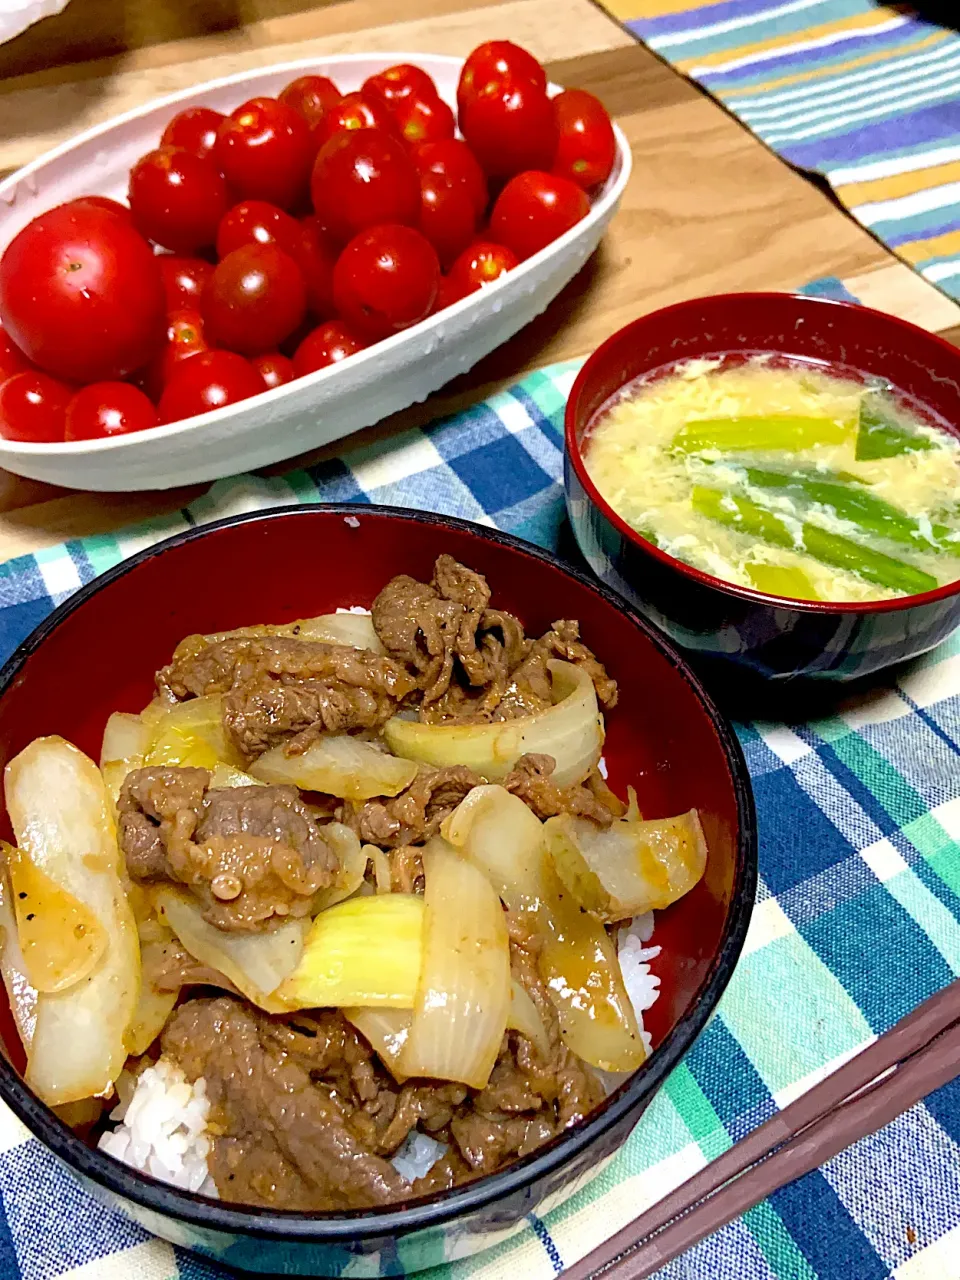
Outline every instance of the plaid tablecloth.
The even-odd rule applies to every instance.
[[[663,59],[704,86],[760,138],[792,164],[824,174],[844,205],[885,244],[953,298],[960,298],[960,36],[955,29],[960,11],[954,0],[917,0],[913,3],[881,3],[877,0],[600,0]]]
[[[651,1106],[619,1156],[589,1187],[543,1221],[532,1216],[520,1235],[483,1257],[438,1265],[428,1280],[543,1280],[556,1274],[887,1027],[960,970],[960,636],[901,674],[897,684],[836,709],[829,718],[806,724],[749,723],[738,727],[752,772],[760,820],[762,887],[744,955],[717,1015]],[[189,525],[251,508],[321,499],[388,503],[436,509],[509,530],[547,547],[563,545],[561,418],[574,366],[548,368],[466,413],[283,479],[242,478],[219,483],[188,511],[112,536],[76,541],[0,567],[0,649],[4,657],[51,608],[92,576],[146,545]],[[953,1280],[960,1278],[960,1082],[942,1090],[882,1132],[766,1202],[664,1270],[670,1280]],[[0,1108],[0,1278],[30,1280],[216,1280],[219,1267],[151,1238],[91,1200],[8,1112]],[[829,280],[811,291],[837,292]]]

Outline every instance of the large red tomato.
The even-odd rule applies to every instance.
[[[590,207],[588,198],[581,188],[566,178],[546,173],[531,171],[517,175],[506,185],[495,203],[490,220],[490,234],[511,249],[522,259],[531,256],[568,230],[587,214]]]
[[[202,310],[208,341],[247,355],[257,354],[274,349],[297,328],[304,316],[306,308],[306,291],[302,274],[295,260],[272,244],[248,244],[231,252],[219,263],[205,289]]]
[[[64,205],[37,217],[13,239],[0,260],[0,322],[28,358],[45,370],[67,379],[84,382],[122,377],[144,365],[163,342],[165,305],[164,292],[159,263],[141,234],[113,213],[90,205]]]
[[[491,82],[508,76],[527,81],[544,91],[546,87],[546,75],[544,69],[534,56],[521,47],[509,41],[489,41],[478,46],[466,59],[459,79],[457,95],[458,112],[462,116],[467,105]]]
[[[565,91],[551,101],[558,128],[558,145],[553,167],[554,173],[567,178],[588,191],[605,181],[612,170],[616,155],[616,141],[610,117],[600,101],[587,91],[574,89]]]
[[[4,330],[0,327],[0,384],[13,375],[30,369],[32,364]]]
[[[420,210],[420,186],[416,172],[402,141],[378,128],[344,131],[331,137],[318,154],[312,175],[312,197],[315,211],[332,234],[343,241],[374,225],[388,223],[417,224]]]
[[[427,173],[435,173],[462,185],[467,189],[478,220],[484,215],[489,198],[487,181],[478,161],[466,143],[458,138],[449,138],[436,141],[425,142],[411,148],[411,158],[421,177]]]
[[[202,158],[208,157],[214,148],[219,128],[225,118],[223,114],[211,108],[200,106],[192,106],[185,109],[172,118],[164,130],[161,139],[161,146],[166,146],[182,148]]]
[[[214,163],[182,148],[163,147],[142,157],[131,170],[128,197],[136,228],[147,238],[176,253],[189,254],[213,245],[220,221],[230,205],[226,183]]]
[[[0,436],[12,440],[35,443],[52,443],[64,440],[65,417],[67,406],[73,394],[73,387],[38,370],[29,370],[14,375],[0,385]]]
[[[341,321],[328,321],[311,331],[298,346],[293,358],[295,373],[300,377],[342,361],[364,349],[366,342]]]
[[[260,374],[241,356],[230,351],[214,350],[201,353],[181,363],[165,389],[158,407],[160,422],[167,423],[184,419],[232,404],[263,392],[265,388]]]
[[[87,195],[70,202],[75,205],[88,206],[93,206],[112,213],[124,219],[129,225],[133,225],[132,213],[128,206],[111,198],[98,195]]]
[[[296,111],[302,116],[311,128],[318,124],[326,112],[336,105],[341,99],[342,95],[334,83],[328,77],[313,75],[306,75],[296,79],[284,88],[278,96],[278,100]]]
[[[373,227],[359,234],[346,246],[334,269],[334,298],[339,314],[359,332],[372,338],[379,339],[417,323],[430,314],[440,282],[440,266],[435,250],[421,233],[407,226],[389,224]]]
[[[158,424],[157,410],[144,392],[128,383],[111,381],[92,383],[76,393],[67,407],[65,422],[65,439],[69,441],[107,438],[151,428]]]
[[[220,127],[213,155],[232,190],[238,197],[266,200],[286,210],[294,206],[305,196],[315,148],[309,127],[303,117],[291,107],[274,99],[259,97],[250,100],[236,109]]]
[[[460,117],[461,131],[486,173],[492,177],[506,178],[528,169],[550,170],[557,150],[557,126],[550,101],[542,88],[528,80],[506,76],[489,82],[467,103]]]

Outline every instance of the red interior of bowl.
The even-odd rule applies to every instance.
[[[623,795],[628,784],[636,786],[643,815],[653,818],[699,808],[711,853],[706,877],[688,897],[659,916],[654,941],[664,949],[653,970],[662,978],[661,997],[646,1018],[656,1044],[661,1041],[689,1007],[719,952],[735,883],[739,817],[735,787],[718,728],[687,678],[641,627],[596,591],[540,558],[469,531],[357,508],[355,516],[336,511],[297,510],[217,529],[178,544],[133,566],[92,594],[58,624],[28,656],[0,700],[0,767],[36,736],[59,733],[98,760],[104,722],[113,710],[138,711],[153,697],[153,675],[183,636],[261,622],[281,622],[353,605],[369,606],[378,590],[397,572],[429,579],[435,556],[446,551],[489,577],[496,604],[516,613],[535,636],[559,618],[579,618],[584,636],[620,683],[620,705],[608,716],[605,754],[612,786]],[[0,1013],[0,1032],[15,1066],[24,1062],[5,998]],[[11,835],[4,812],[2,835]]]

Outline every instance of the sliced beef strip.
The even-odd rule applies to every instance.
[[[279,636],[234,636],[179,650],[172,663],[157,673],[160,692],[178,698],[216,694],[224,694],[224,725],[243,756],[254,757],[273,745],[286,741],[290,752],[302,751],[318,733],[377,728],[392,715],[401,701],[417,686],[415,680],[394,659],[351,647]]]
[[[344,820],[356,830],[361,840],[388,849],[423,843],[438,832],[442,822],[459,804],[473,787],[482,784],[483,780],[465,765],[436,768],[422,765],[414,779],[396,798],[371,800],[344,813]]]
[[[510,684],[498,706],[495,718],[504,719],[536,713],[552,706],[552,683],[547,664],[550,660],[558,659],[575,664],[587,672],[594,684],[600,706],[606,710],[613,709],[617,700],[617,685],[593,653],[579,638],[579,623],[574,620],[560,620],[553,623],[552,629],[535,641],[529,641],[523,660],[512,670]]]
[[[275,1022],[250,1006],[228,998],[192,1000],[180,1006],[163,1032],[162,1047],[192,1081],[205,1078],[214,1134],[209,1167],[223,1200],[275,1208],[316,1211],[371,1207],[409,1198],[411,1187],[385,1159],[368,1149],[349,1127],[350,1114],[355,1110],[352,1099],[325,1078],[333,1063],[324,1054],[342,1058],[346,1035],[337,1041],[317,1022],[321,1053],[314,1057],[304,1053],[302,1043],[289,1044]],[[320,1015],[328,1022],[338,1015]]]
[[[585,783],[560,789],[550,778],[557,764],[552,756],[532,753],[521,757],[504,781],[505,788],[523,800],[539,819],[543,820],[564,813],[588,818],[601,826],[608,826],[624,812],[623,805],[605,784],[601,776],[593,771]]]
[[[286,918],[309,915],[317,893],[332,882],[339,862],[294,786],[256,786],[207,790],[211,775],[200,769],[147,768],[132,772],[124,782],[118,805],[118,833],[130,878],[140,884],[165,880],[186,886],[202,905],[204,918],[222,930],[256,931]]]

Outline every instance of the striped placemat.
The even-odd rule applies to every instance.
[[[919,16],[918,11],[957,22],[960,6],[945,4],[883,4],[865,0],[603,0],[606,7],[663,59],[704,86],[769,146],[797,167],[822,173],[849,211],[894,252],[952,297],[960,299],[960,34]]]
[[[657,1096],[617,1157],[587,1187],[543,1219],[532,1213],[515,1236],[485,1254],[466,1259],[447,1258],[441,1238],[429,1253],[400,1242],[384,1266],[392,1275],[423,1271],[423,1280],[549,1280],[804,1090],[960,972],[960,633],[871,695],[839,702],[831,716],[807,724],[745,723],[737,726],[754,782],[760,827],[760,890],[744,954],[715,1017]],[[108,567],[179,530],[242,511],[320,500],[388,503],[437,510],[508,530],[561,553],[568,547],[562,489],[563,404],[578,367],[567,363],[537,372],[509,390],[458,415],[376,445],[345,450],[339,459],[276,479],[245,477],[220,482],[187,510],[113,535],[72,542],[0,565],[0,660],[62,599]],[[956,1082],[816,1172],[782,1190],[663,1271],[674,1280],[960,1280],[960,1082]],[[14,1280],[227,1280],[230,1255],[206,1260],[154,1238],[101,1206],[0,1104],[0,1279]],[[849,297],[841,282],[829,278],[808,285],[807,292]],[[357,1259],[342,1275],[370,1275]]]

